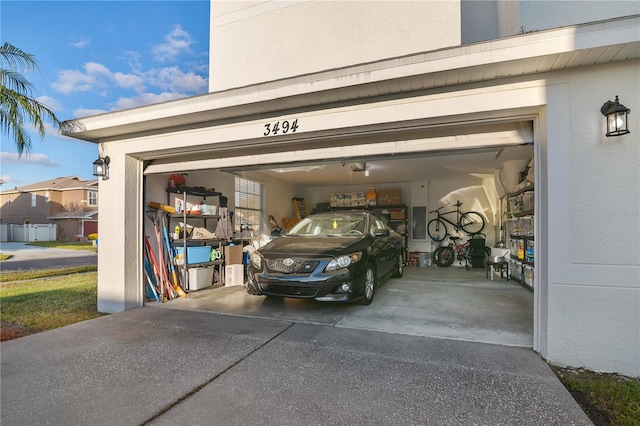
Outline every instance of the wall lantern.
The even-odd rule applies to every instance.
[[[608,100],[601,108],[601,113],[606,117],[607,125],[607,130],[606,137],[619,136],[630,133],[628,129],[628,113],[631,111],[619,102],[617,94],[614,102]]]
[[[109,168],[110,160],[109,155],[105,157],[98,157],[98,159],[93,162],[93,175],[98,177],[102,177],[103,180],[109,180]]]

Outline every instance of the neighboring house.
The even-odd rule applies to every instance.
[[[0,223],[5,224],[57,224],[57,234],[56,239],[64,241],[71,241],[97,232],[98,224],[98,180],[83,180],[74,176],[67,176],[27,185],[9,190],[5,190],[0,193]]]
[[[640,376],[640,142],[640,1],[488,1],[327,2],[323,1],[211,2],[209,94],[76,120],[69,136],[97,143],[101,156],[110,158],[110,179],[100,181],[100,194],[109,210],[100,221],[101,256],[98,261],[98,310],[113,313],[144,304],[142,268],[145,226],[145,205],[148,200],[165,202],[167,177],[187,171],[193,185],[197,171],[207,175],[201,186],[212,186],[229,196],[229,206],[235,206],[233,173],[242,175],[260,168],[273,174],[262,178],[266,214],[291,205],[291,196],[326,197],[328,185],[306,187],[273,175],[285,166],[293,168],[323,162],[380,161],[409,156],[426,158],[440,156],[434,169],[467,169],[464,179],[410,178],[408,169],[398,168],[386,186],[404,185],[402,201],[428,212],[439,207],[447,195],[457,196],[483,187],[472,174],[476,163],[454,154],[492,148],[496,159],[515,145],[530,149],[535,160],[528,164],[535,172],[535,265],[532,349],[551,363]],[[629,111],[629,134],[607,138],[602,106],[617,95]],[[486,203],[488,191],[477,191],[465,206],[482,208],[488,217],[500,215]],[[426,242],[410,238],[410,250],[422,250]],[[599,229],[615,230],[615,238]],[[489,181],[494,173],[481,174]]]

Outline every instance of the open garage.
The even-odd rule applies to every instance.
[[[532,193],[534,186],[534,145],[532,121],[488,123],[425,130],[412,128],[405,131],[329,141],[327,148],[278,153],[279,163],[263,164],[273,159],[272,154],[251,156],[254,164],[247,164],[247,158],[219,158],[219,151],[199,152],[196,160],[192,155],[180,155],[149,161],[145,182],[146,205],[166,205],[172,213],[164,212],[163,226],[168,227],[166,246],[191,253],[203,246],[208,248],[206,259],[175,265],[179,284],[187,295],[160,304],[150,289],[146,288],[147,304],[183,309],[192,309],[402,333],[533,347],[534,261],[529,262],[530,279],[524,280],[523,256],[514,251],[512,259],[520,265],[518,273],[508,265],[514,235],[506,235],[507,231],[521,232],[508,226],[508,222],[517,223],[520,216],[534,221],[533,203],[520,214],[507,204],[524,186]],[[375,289],[375,301],[369,306],[335,303],[328,304],[306,299],[265,297],[247,294],[245,286],[249,254],[283,233],[308,213],[346,210],[371,210],[381,212],[404,238],[406,251],[404,277],[390,279]],[[444,217],[456,222],[456,202],[461,202],[460,210],[480,212],[486,222],[479,235],[488,253],[474,262],[462,252],[451,266],[439,267],[433,260],[434,251],[453,242],[449,237],[434,242],[427,230],[427,223],[436,217],[431,211],[440,207]],[[473,236],[446,223],[448,232],[461,246]],[[231,212],[232,234],[220,228],[219,221],[226,217],[226,211]],[[146,232],[154,240],[153,222],[156,216],[147,213]],[[507,258],[492,271],[489,264],[491,254]],[[229,245],[233,248],[244,247],[245,254],[241,259],[231,254]],[[366,193],[372,191],[381,195],[365,203]],[[237,282],[238,265],[240,261],[243,280]],[[246,187],[255,189],[255,197],[243,192]],[[164,254],[152,243],[157,259]],[[339,196],[358,197],[353,200],[338,200]],[[158,235],[163,248],[165,235]],[[175,259],[176,251],[172,248],[170,258]],[[221,253],[211,258],[210,251]],[[150,273],[151,282],[158,278]]]

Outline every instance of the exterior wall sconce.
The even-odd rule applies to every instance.
[[[607,101],[601,108],[601,113],[606,117],[607,127],[606,137],[619,136],[630,133],[628,129],[628,113],[631,111],[623,105],[619,103],[618,97],[616,94],[615,101]]]
[[[93,175],[98,177],[102,177],[102,180],[109,180],[109,168],[110,160],[109,156],[103,157],[99,156],[98,159],[93,162]]]

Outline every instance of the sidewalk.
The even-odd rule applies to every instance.
[[[50,424],[133,425],[139,424],[232,425],[274,424],[278,425],[367,424],[389,425],[420,424],[452,424],[585,425],[592,424],[545,363],[531,349],[396,334],[209,313],[143,307],[2,343],[1,420],[2,425]]]

